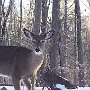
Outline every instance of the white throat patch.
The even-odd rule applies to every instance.
[[[34,55],[40,55],[44,52],[36,52],[37,51],[33,52],[36,54]]]

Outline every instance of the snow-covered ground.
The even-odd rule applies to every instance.
[[[62,88],[61,86],[62,90],[90,90],[90,87],[83,87],[85,88],[81,87],[78,87],[78,89],[65,89],[63,85]],[[7,89],[8,90],[14,90],[14,87],[12,86],[5,86]],[[42,87],[36,87],[35,90],[42,90]],[[23,89],[21,90],[27,90],[25,86],[21,88]],[[4,87],[4,86],[0,86],[0,90],[1,90],[2,87]],[[43,89],[46,90],[47,90],[47,88]]]
[[[79,87],[76,89],[66,89],[64,85],[57,84],[56,87],[61,89],[64,90],[90,90],[90,87],[86,87],[82,88],[84,87]]]

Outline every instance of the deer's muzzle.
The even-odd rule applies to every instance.
[[[37,52],[40,52],[40,49],[38,47],[34,50]]]

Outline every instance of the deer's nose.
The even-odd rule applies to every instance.
[[[36,52],[40,52],[40,49],[38,48],[35,49]]]

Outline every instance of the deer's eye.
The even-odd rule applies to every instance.
[[[44,43],[46,41],[42,40],[41,43]]]

